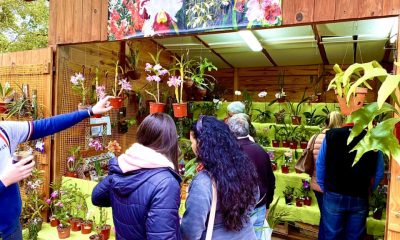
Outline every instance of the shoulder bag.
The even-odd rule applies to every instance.
[[[305,149],[296,164],[295,167],[296,172],[301,173],[306,173],[310,175],[310,177],[313,173],[314,169],[314,157],[313,153],[315,141],[317,137],[320,134],[317,134],[312,138],[310,146]]]
[[[215,182],[213,178],[211,178],[212,180],[212,199],[211,208],[208,221],[206,236],[205,240],[211,240],[212,238],[214,223],[216,211],[217,199],[217,191]]]

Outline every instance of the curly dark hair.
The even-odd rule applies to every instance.
[[[194,123],[191,130],[193,136],[197,141],[197,150],[198,160],[202,162],[205,168],[212,176],[216,182],[218,192],[218,196],[224,221],[225,229],[238,231],[242,229],[245,223],[249,221],[249,210],[256,204],[257,184],[257,177],[255,168],[253,164],[241,149],[236,139],[225,123],[209,116],[200,116],[199,120]]]

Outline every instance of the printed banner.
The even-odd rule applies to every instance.
[[[109,0],[108,40],[116,40],[143,37],[191,33],[232,29],[255,28],[274,26],[279,26],[282,22],[281,0]]]

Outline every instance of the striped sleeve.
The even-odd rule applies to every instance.
[[[13,152],[17,146],[17,145],[26,141],[30,139],[29,138],[32,134],[33,130],[32,126],[33,126],[31,122],[21,121],[22,122],[14,121],[4,121],[0,123],[0,127],[3,129],[0,134],[1,135],[0,137],[2,137],[6,138],[10,148],[11,152]]]

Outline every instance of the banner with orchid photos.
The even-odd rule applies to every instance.
[[[109,40],[117,40],[142,37],[169,35],[231,29],[260,28],[282,25],[282,0],[109,0],[108,37]]]

